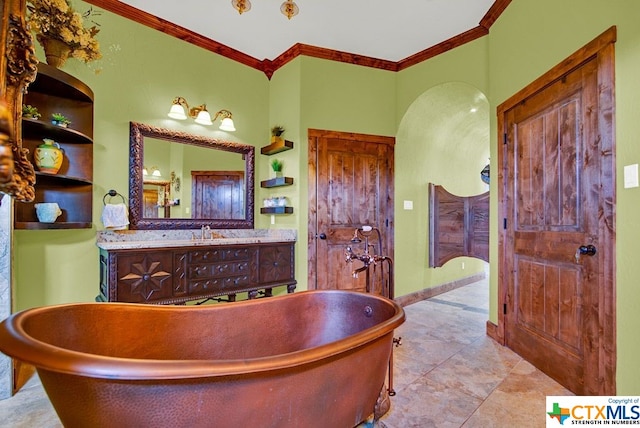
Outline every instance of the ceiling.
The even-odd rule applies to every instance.
[[[289,20],[279,11],[283,0],[252,0],[252,9],[240,15],[233,7],[230,0],[194,0],[184,1],[130,0],[84,0],[90,3],[237,60],[269,72],[298,55],[305,54],[346,62],[359,63],[362,57],[370,63],[365,65],[392,70],[396,65],[427,50],[439,47],[433,55],[487,34],[490,26],[512,0],[296,0],[300,13]],[[409,65],[426,59],[423,54]]]

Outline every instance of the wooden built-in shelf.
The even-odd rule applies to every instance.
[[[267,180],[263,180],[260,184],[262,188],[271,188],[275,187],[288,186],[293,184],[294,180],[292,177],[277,177]]]
[[[31,136],[35,134],[38,137],[42,135],[46,135],[49,138],[56,140],[56,141],[62,139],[67,143],[72,144],[92,144],[93,142],[92,138],[74,129],[57,126],[43,120],[38,120],[22,117],[23,133],[27,136]]]
[[[60,174],[53,174],[39,171],[35,171],[37,183],[52,182],[61,182],[65,181],[74,182],[79,185],[86,184],[92,184],[91,181],[81,177],[72,176]]]
[[[32,202],[14,204],[14,229],[40,230],[49,229],[87,229],[92,227],[93,179],[93,92],[88,86],[73,76],[46,64],[39,63],[36,78],[29,86],[22,102],[36,107],[41,115],[41,120],[21,118],[23,148],[29,151],[29,161],[33,161],[33,154],[44,138],[56,140],[65,156],[61,167],[56,175],[36,170],[35,196]],[[58,203],[62,213],[54,223],[39,222],[36,214],[35,203],[52,202]],[[49,119],[53,113],[61,113],[71,120],[71,127],[62,127],[52,124]]]
[[[267,146],[261,147],[261,154],[266,155],[272,155],[284,151],[292,149],[294,144],[292,141],[284,140],[280,140],[282,141],[277,141]]]
[[[260,213],[263,214],[289,214],[293,213],[293,207],[280,206],[278,207],[266,207],[260,208]]]
[[[53,223],[45,223],[36,221],[34,222],[21,222],[15,221],[15,229],[30,230],[38,230],[61,229],[75,229],[92,228],[92,222],[63,222],[57,221]]]

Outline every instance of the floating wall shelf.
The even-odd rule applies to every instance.
[[[294,180],[292,177],[278,177],[267,180],[263,180],[260,184],[262,188],[271,188],[275,187],[288,186],[293,184]]]
[[[281,140],[273,143],[267,146],[261,147],[261,154],[266,155],[272,155],[284,151],[292,149],[294,144],[292,141],[285,140]]]
[[[260,213],[263,214],[289,214],[293,213],[293,207],[286,207],[280,206],[278,207],[264,207],[260,209]]]

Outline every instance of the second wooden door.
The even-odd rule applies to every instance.
[[[310,194],[309,255],[310,288],[323,289],[347,289],[365,291],[366,271],[354,276],[353,272],[364,265],[358,261],[347,263],[345,255],[347,247],[360,254],[364,253],[365,238],[360,234],[360,242],[351,242],[357,230],[367,225],[373,228],[369,235],[370,253],[393,258],[393,192],[394,138],[359,134],[309,130],[309,190]],[[372,278],[372,292],[379,292],[381,278]],[[385,266],[376,266],[376,275],[380,276]]]

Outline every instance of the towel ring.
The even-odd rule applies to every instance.
[[[111,189],[104,195],[103,200],[103,205],[105,205],[107,204],[107,200],[106,199],[108,195],[110,198],[108,202],[110,202],[112,197],[119,196],[122,198],[123,203],[127,204],[126,203],[126,201],[123,195],[112,189]]]

